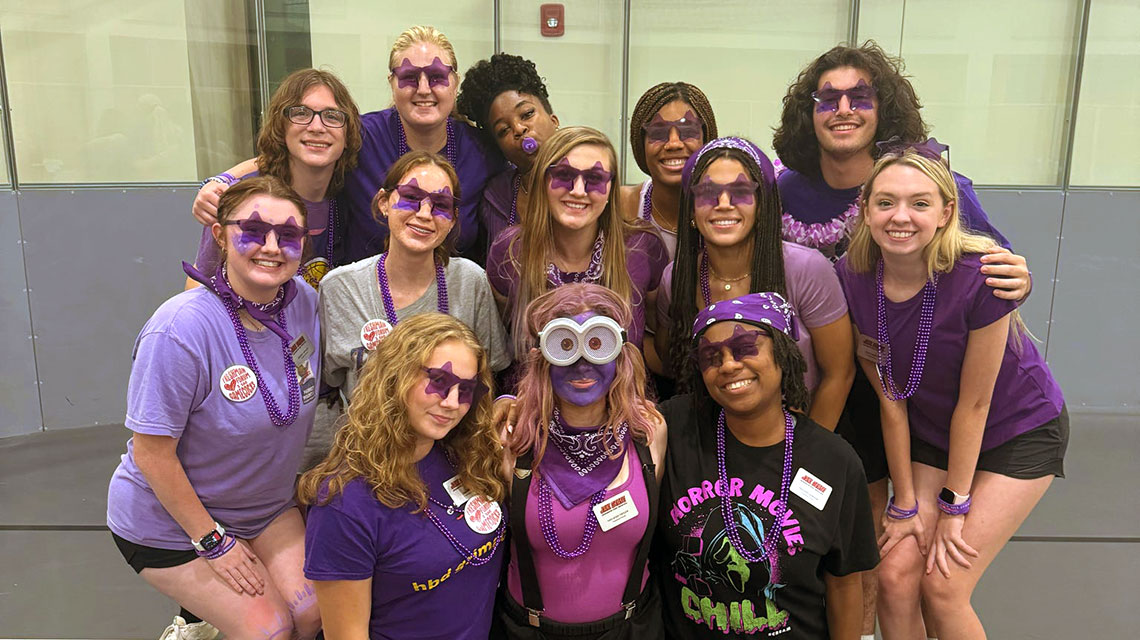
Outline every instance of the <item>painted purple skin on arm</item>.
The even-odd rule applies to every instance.
[[[643,128],[646,137],[646,141],[652,144],[662,144],[668,142],[671,130],[676,129],[678,136],[681,140],[700,140],[704,134],[701,121],[688,109],[680,120],[672,121],[664,120],[658,112]]]
[[[460,404],[475,404],[488,389],[476,378],[467,379],[459,377],[452,372],[452,362],[448,361],[440,368],[434,368],[422,367],[427,377],[428,383],[425,389],[425,393],[431,393],[446,399],[452,388],[458,385],[458,400]]]
[[[611,172],[605,170],[600,162],[596,162],[592,168],[583,171],[572,166],[567,158],[563,157],[559,162],[548,167],[546,173],[550,181],[550,189],[565,189],[569,191],[573,190],[579,177],[584,180],[584,191],[604,194],[608,193],[610,182],[613,176]]]
[[[453,70],[452,66],[443,63],[439,57],[435,57],[430,65],[421,67],[413,65],[408,58],[404,58],[400,66],[392,70],[398,81],[397,88],[414,88],[418,87],[421,74],[425,74],[427,78],[429,87],[441,86],[445,87],[450,86],[450,75]]]
[[[732,183],[722,185],[712,181],[710,177],[706,175],[693,189],[695,205],[701,207],[714,207],[718,205],[721,193],[728,192],[731,205],[750,205],[754,203],[754,196],[758,188],[758,184],[748,179],[742,172]]]
[[[728,349],[734,360],[739,361],[747,357],[753,357],[759,354],[759,348],[756,341],[764,334],[761,329],[749,330],[738,324],[734,327],[733,335],[725,340],[717,342],[711,342],[702,335],[693,354],[701,371],[711,368],[721,367],[723,360],[723,349]]]
[[[877,93],[874,87],[867,84],[865,80],[860,79],[854,88],[843,90],[834,89],[829,81],[822,88],[812,93],[812,97],[817,103],[816,112],[821,113],[838,111],[841,98],[847,95],[851,110],[870,110],[874,108],[874,99]]]
[[[556,396],[564,401],[576,406],[589,406],[606,396],[616,376],[617,359],[601,365],[591,363],[583,357],[573,364],[564,366],[550,365],[550,376],[553,390]],[[589,311],[571,317],[580,324],[596,314],[596,312]]]
[[[417,179],[413,178],[407,183],[397,186],[396,191],[400,196],[393,208],[414,212],[419,211],[425,199],[430,200],[432,215],[444,218],[448,220],[453,219],[455,207],[455,200],[452,194],[450,187],[446,186],[435,192],[428,192],[418,187]]]

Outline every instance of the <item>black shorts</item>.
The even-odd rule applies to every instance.
[[[1069,419],[1067,407],[1063,406],[1059,416],[996,447],[980,453],[976,469],[1019,479],[1035,479],[1049,475],[1064,478],[1063,459],[1066,451],[1069,437]],[[911,438],[911,460],[944,470],[948,467],[948,453],[918,438]]]
[[[140,545],[127,540],[113,533],[111,534],[117,547],[128,564],[138,573],[147,568],[168,568],[182,565],[191,562],[199,557],[194,550],[168,550]]]
[[[873,387],[857,363],[854,381],[842,414],[837,425],[836,433],[842,436],[854,448],[862,463],[868,483],[873,483],[888,477],[889,472],[882,433],[879,400]]]

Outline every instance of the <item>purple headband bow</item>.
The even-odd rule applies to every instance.
[[[917,154],[932,160],[940,160],[943,153],[949,151],[949,146],[938,142],[936,138],[931,137],[921,143],[904,141],[897,134],[888,140],[877,142],[876,146],[881,156],[892,155],[902,156],[909,150]]]
[[[702,156],[711,150],[723,148],[730,148],[742,151],[748,155],[759,166],[762,178],[765,184],[770,187],[775,184],[775,173],[774,166],[766,155],[752,142],[743,138],[729,136],[715,139],[707,143],[696,152],[689,157],[684,166],[682,174],[682,185],[687,191],[691,189],[691,180],[694,169]]]
[[[799,336],[798,330],[793,322],[795,312],[789,303],[776,292],[758,292],[715,303],[699,310],[694,321],[692,338],[696,339],[708,325],[721,321],[733,321],[771,327],[788,335],[794,340],[798,340]]]

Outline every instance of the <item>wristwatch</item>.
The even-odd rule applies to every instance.
[[[193,547],[200,553],[206,553],[211,551],[217,547],[222,541],[225,534],[225,529],[215,521],[214,526],[214,530],[209,533],[197,541],[191,540]]]
[[[964,495],[958,494],[949,488],[947,487],[943,487],[940,492],[939,499],[948,504],[953,505],[961,504],[968,500],[970,496],[969,494]]]

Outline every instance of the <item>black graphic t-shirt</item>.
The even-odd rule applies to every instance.
[[[668,425],[669,440],[666,467],[662,488],[655,572],[662,585],[667,633],[670,638],[777,637],[787,639],[828,639],[824,574],[840,576],[873,568],[879,561],[865,476],[859,458],[847,442],[807,418],[796,417],[789,508],[779,528],[779,584],[769,585],[768,562],[749,563],[730,543],[724,527],[723,485],[717,482],[716,420],[719,407],[695,415],[689,394],[670,399],[660,407]],[[761,554],[761,543],[775,525],[783,466],[784,444],[756,448],[742,444],[726,429],[726,463],[732,514],[743,546],[752,554]]]

